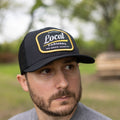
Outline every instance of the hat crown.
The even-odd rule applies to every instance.
[[[49,27],[35,31],[29,32],[25,37],[21,44],[19,51],[19,61],[21,73],[22,74],[26,72],[28,72],[36,70],[50,62],[54,60],[62,57],[73,56],[79,56],[79,51],[75,42],[72,36],[68,33],[60,29],[51,27]]]

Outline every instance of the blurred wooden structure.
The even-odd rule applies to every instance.
[[[116,77],[120,77],[120,52],[104,52],[106,53],[102,53],[97,56],[96,61],[96,66],[97,72],[100,77],[111,77],[109,76]]]
[[[9,52],[5,53],[0,53],[0,63],[12,63],[17,61],[17,55],[12,53],[7,53]]]

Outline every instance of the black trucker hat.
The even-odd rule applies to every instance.
[[[38,69],[55,60],[61,58],[70,56],[77,57],[78,62],[85,63],[94,63],[95,60],[92,57],[84,55],[79,54],[79,51],[73,38],[70,34],[60,29],[51,27],[47,27],[36,31],[29,32],[25,37],[21,44],[19,51],[19,62],[21,73],[22,74],[26,73],[27,72],[32,72]]]

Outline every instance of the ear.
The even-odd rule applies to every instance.
[[[17,75],[17,79],[24,91],[28,92],[28,88],[27,81],[25,75]]]

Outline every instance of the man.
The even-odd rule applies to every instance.
[[[79,101],[81,97],[82,90],[81,85],[81,81],[79,67],[78,62],[85,63],[94,63],[94,59],[91,57],[84,55],[80,55],[77,47],[74,40],[70,34],[60,29],[49,27],[43,29],[31,32],[26,35],[20,47],[19,54],[19,62],[21,73],[20,75],[17,75],[17,78],[24,91],[29,91],[29,93],[33,102],[35,108],[32,109],[28,111],[17,115],[10,119],[8,120],[109,120],[111,119],[87,107],[81,103]]]

